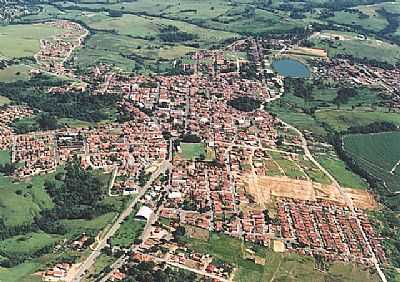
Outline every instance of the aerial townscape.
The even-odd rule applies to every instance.
[[[80,281],[169,282],[368,282],[400,282],[400,0],[206,0],[202,1],[188,0],[0,0],[0,282]]]

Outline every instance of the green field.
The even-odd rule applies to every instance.
[[[41,233],[29,233],[9,238],[1,241],[0,244],[0,253],[4,256],[11,258],[16,257],[28,258],[33,256],[39,251],[47,247],[51,247],[59,238],[59,237],[40,232]]]
[[[321,122],[327,123],[330,127],[339,132],[344,131],[353,126],[364,126],[374,122],[391,122],[399,126],[400,124],[400,115],[397,113],[391,113],[375,111],[360,111],[338,110],[322,110],[315,113],[317,120]]]
[[[346,166],[344,162],[336,158],[325,156],[318,156],[318,162],[332,174],[342,187],[352,188],[367,189],[369,184],[359,176],[350,171]]]
[[[40,39],[49,38],[59,33],[61,31],[58,29],[47,25],[41,24],[35,24],[31,25],[16,25],[0,26],[0,57],[13,58],[28,57],[32,56],[39,51],[40,45]]]
[[[234,238],[223,235],[211,234],[209,241],[205,241],[194,239],[185,238],[180,241],[187,243],[186,244],[189,248],[199,252],[210,254],[215,257],[231,264],[238,269],[234,277],[234,281],[245,282],[284,281],[292,282],[327,281],[350,281],[354,282],[379,281],[378,277],[351,265],[346,265],[339,263],[332,264],[328,272],[321,272],[315,269],[314,259],[310,257],[305,257],[294,254],[281,254],[275,253],[268,249],[246,243]],[[256,251],[256,255],[266,259],[265,265],[258,265],[251,261],[245,258],[245,248],[251,248]]]
[[[357,34],[348,32],[325,31],[321,33],[322,35],[327,34],[336,34],[344,36],[344,40],[327,40],[317,37],[312,38],[311,41],[315,47],[323,48],[328,50],[328,56],[332,58],[340,54],[343,55],[350,55],[356,58],[362,59],[366,58],[372,60],[394,64],[400,61],[400,51],[397,45],[373,38],[361,39],[357,38]],[[379,48],[379,52],[375,51]]]
[[[0,165],[4,164],[9,163],[11,162],[11,158],[10,151],[6,150],[2,150],[4,151],[0,151]]]
[[[360,134],[348,135],[343,138],[344,148],[361,167],[365,169],[368,173],[385,181],[388,188],[393,191],[400,191],[400,168],[397,168],[392,175],[390,172],[395,165],[400,159],[400,132],[388,132],[390,133],[367,134]]]
[[[34,217],[38,215],[41,210],[54,207],[49,195],[44,190],[43,186],[46,179],[54,179],[54,174],[50,174],[45,176],[36,176],[28,180],[15,183],[11,182],[10,178],[0,176],[0,192],[2,196],[0,198],[0,213],[6,226],[13,226],[30,225],[33,221]]]
[[[31,69],[26,66],[22,65],[13,65],[1,70],[0,71],[0,82],[14,82],[20,80],[28,80],[30,77],[29,70]]]
[[[202,143],[180,143],[180,147],[181,147],[180,151],[180,155],[182,155],[184,159],[188,160],[192,160],[200,157],[201,156],[206,156],[206,149],[204,144]]]
[[[130,246],[134,243],[135,240],[139,238],[143,230],[146,223],[146,222],[139,220],[135,219],[135,214],[132,214],[126,219],[116,233],[112,238],[112,243],[115,245],[122,247],[126,247],[126,248]]]

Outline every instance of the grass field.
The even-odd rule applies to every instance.
[[[185,160],[192,160],[201,156],[206,156],[205,145],[201,143],[182,143],[180,144],[181,150],[181,154]]]
[[[0,82],[14,82],[20,80],[28,80],[30,77],[29,70],[31,69],[26,66],[22,65],[13,65],[1,70],[0,71]]]
[[[40,277],[37,277],[31,276],[31,273],[35,272],[40,265],[40,263],[36,262],[26,262],[10,269],[2,268],[0,266],[0,281],[15,282],[39,282],[41,281]]]
[[[39,51],[40,45],[40,39],[49,38],[55,35],[61,31],[56,28],[47,25],[41,24],[33,24],[31,25],[16,25],[0,26],[0,57],[13,58],[27,57],[32,56]]]
[[[112,243],[119,246],[124,247],[128,247],[133,244],[135,240],[139,238],[143,230],[146,223],[144,221],[140,221],[135,219],[135,214],[132,214],[126,219],[116,233],[112,238]]]
[[[6,150],[2,150],[1,152],[0,150],[0,165],[8,163],[10,163],[11,159],[10,151]]]
[[[388,24],[387,20],[383,17],[379,15],[377,15],[363,19],[360,18],[358,14],[349,12],[350,11],[337,11],[339,12],[335,12],[335,16],[329,19],[339,24],[347,25],[351,26],[355,25],[359,25],[364,29],[376,32],[381,30],[386,27],[387,23]]]
[[[197,251],[210,254],[217,258],[234,265],[238,269],[234,277],[234,281],[245,282],[284,281],[294,282],[325,281],[355,281],[359,282],[372,281],[379,281],[377,277],[351,265],[346,265],[337,263],[332,265],[328,272],[322,272],[315,270],[314,259],[293,254],[283,254],[274,253],[270,250],[265,248],[248,244],[234,238],[223,235],[211,234],[209,241],[185,238],[182,241],[186,243],[188,247]],[[245,248],[251,248],[256,251],[256,255],[266,259],[266,265],[258,265],[251,261],[245,258]]]
[[[37,176],[33,177],[29,180],[15,183],[11,182],[10,178],[0,176],[0,192],[2,196],[0,198],[0,213],[6,226],[19,226],[33,223],[34,217],[38,215],[41,210],[44,209],[53,207],[53,203],[48,195],[44,190],[43,186],[46,179],[54,179],[54,174],[50,174],[45,176]]]
[[[362,126],[367,125],[374,122],[384,122],[382,121],[391,122],[400,126],[400,115],[397,113],[391,113],[375,111],[376,112],[368,111],[360,111],[338,110],[322,110],[315,113],[317,121],[326,123],[338,132],[346,130],[352,126]]]
[[[5,256],[11,258],[16,258],[21,257],[28,258],[35,255],[39,251],[45,248],[53,245],[59,238],[59,237],[40,232],[41,233],[30,233],[9,238],[1,241],[0,244],[0,253]]]
[[[348,188],[353,188],[368,189],[368,183],[359,176],[355,174],[348,169],[343,161],[327,156],[318,156],[318,162],[332,174],[341,186]]]
[[[340,54],[349,55],[361,59],[366,58],[388,63],[393,64],[400,61],[400,50],[396,45],[373,38],[373,37],[362,40],[357,38],[357,34],[348,32],[349,33],[342,33],[330,31],[320,33],[323,35],[326,34],[337,34],[343,36],[344,40],[329,41],[322,39],[319,37],[315,37],[311,40],[315,45],[315,47],[323,48],[328,50],[328,56],[332,58]],[[377,48],[378,48],[380,52],[376,52]]]
[[[400,132],[388,132],[390,133],[368,134],[363,134],[348,135],[343,138],[344,148],[355,160],[358,164],[372,175],[384,180],[388,188],[393,191],[400,191],[400,168],[395,169],[394,174],[390,173],[393,168],[400,159],[400,148],[399,144],[400,140]]]

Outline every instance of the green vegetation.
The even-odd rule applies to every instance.
[[[318,162],[325,168],[334,176],[341,186],[350,188],[354,188],[367,189],[369,184],[359,176],[351,171],[347,168],[345,163],[339,159],[328,156],[318,156]]]
[[[390,122],[400,126],[400,115],[397,113],[392,113],[376,111],[359,111],[337,110],[322,110],[315,113],[316,117],[318,121],[323,121],[336,131],[340,132],[348,129],[353,126],[364,126],[377,121],[382,122]]]
[[[278,281],[327,281],[331,278],[331,281],[357,281],[361,282],[366,281],[380,281],[377,277],[368,273],[351,265],[338,264],[332,264],[327,272],[321,272],[315,269],[314,259],[309,257],[304,257],[294,254],[288,254],[284,255],[275,253],[268,249],[243,242],[237,239],[223,235],[212,234],[208,241],[183,237],[179,240],[185,243],[188,247],[196,251],[210,254],[216,258],[228,263],[233,264],[238,270],[235,276],[235,281],[271,281],[271,279]],[[265,265],[259,265],[246,258],[246,253],[245,249],[252,249],[256,252],[256,256],[267,259]]]
[[[270,152],[270,154],[272,158],[283,170],[286,176],[292,178],[305,178],[306,176],[297,163],[289,158],[283,154],[276,152]]]
[[[181,151],[181,155],[182,155],[184,159],[188,160],[199,159],[205,159],[206,155],[206,146],[202,143],[180,143]]]
[[[40,39],[50,38],[60,32],[60,30],[56,28],[52,27],[48,25],[38,24],[33,24],[31,25],[16,25],[0,26],[0,35],[2,44],[0,46],[0,57],[13,58],[30,57],[39,51],[40,45]]]
[[[29,233],[22,235],[15,236],[1,241],[0,244],[0,253],[1,255],[10,259],[27,258],[34,256],[41,252],[43,253],[47,252],[52,248],[54,244],[60,237],[51,235],[41,232],[37,233]]]
[[[385,181],[387,187],[392,191],[400,191],[400,170],[395,167],[396,163],[400,160],[400,147],[398,146],[400,138],[400,132],[388,132],[390,133],[348,135],[343,138],[344,148],[357,163],[371,175]],[[390,172],[395,168],[393,173]]]
[[[112,244],[122,247],[126,248],[132,245],[140,236],[143,230],[146,223],[146,222],[139,220],[135,219],[135,214],[132,214],[126,219],[116,233],[112,238]]]
[[[0,165],[9,164],[11,162],[11,158],[10,151],[8,150],[4,150],[0,151]]]
[[[28,80],[30,76],[29,72],[30,70],[27,66],[21,65],[13,65],[0,70],[0,82],[14,82],[20,80]],[[0,99],[0,104],[2,103]]]

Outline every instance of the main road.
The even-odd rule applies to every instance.
[[[89,256],[86,259],[80,266],[70,281],[73,282],[77,282],[81,281],[85,274],[93,265],[100,254],[102,249],[107,245],[107,241],[111,238],[120,227],[123,222],[133,211],[137,203],[145,194],[152,184],[161,174],[170,169],[171,165],[168,161],[163,161],[157,170],[153,173],[148,181],[142,189],[141,188],[137,196],[120,215],[107,232],[104,237],[99,240]]]

